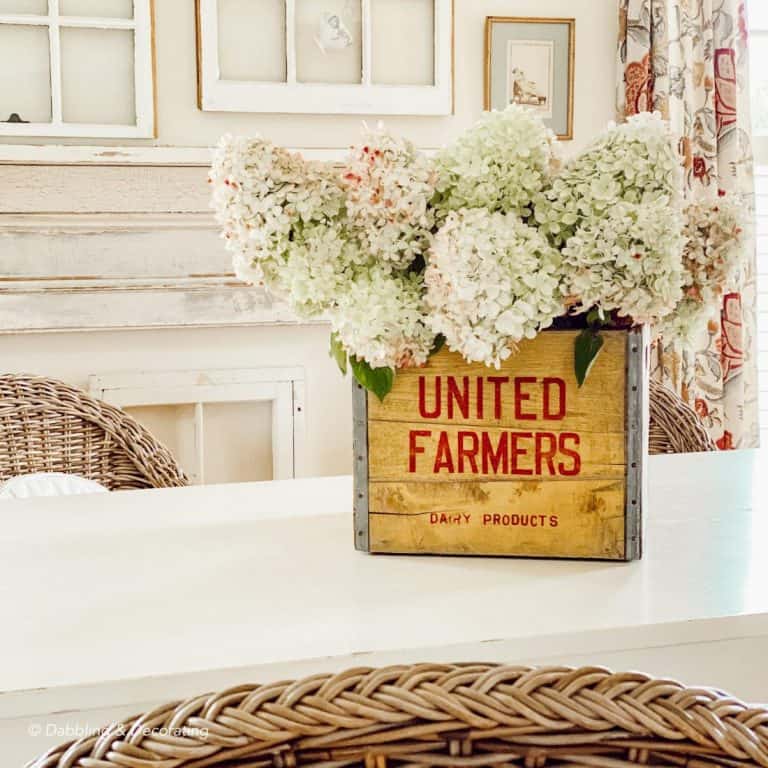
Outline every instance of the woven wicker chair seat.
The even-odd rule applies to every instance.
[[[30,376],[0,375],[0,482],[17,475],[39,472],[60,472],[78,475],[96,481],[111,490],[117,490],[182,486],[188,484],[185,476],[170,452],[141,425],[121,410],[100,401],[75,388],[55,380]]]
[[[307,766],[385,768],[389,766],[526,766],[597,766],[608,768],[643,765],[687,766],[691,768],[751,765],[768,766],[768,708],[752,707],[715,690],[686,688],[680,684],[635,673],[616,674],[601,668],[532,668],[489,665],[422,665],[356,669],[335,675],[324,674],[297,681],[258,686],[247,685],[169,705],[50,752],[28,765],[34,768],[240,768]]]
[[[652,381],[650,385],[650,405],[649,450],[651,454],[683,453],[716,451],[717,447],[697,415],[676,393],[661,384]]]

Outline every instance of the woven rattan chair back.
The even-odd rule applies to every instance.
[[[671,390],[655,381],[650,383],[650,406],[649,451],[652,454],[683,453],[717,451],[717,447],[694,410],[684,403],[682,399]]]
[[[601,668],[531,668],[488,665],[428,665],[354,669],[338,675],[318,675],[296,682],[282,682],[261,686],[247,685],[169,705],[51,751],[28,765],[32,768],[245,768],[306,766],[384,768],[404,766],[478,767],[483,766],[600,766],[608,768],[643,765],[688,766],[768,766],[768,709],[750,706],[712,689],[689,689],[673,681],[653,679],[638,673],[617,674]]]
[[[2,375],[0,379],[0,482],[17,475],[39,472],[60,472],[74,474],[96,481],[111,490],[170,487],[187,485],[187,480],[171,453],[141,425],[122,411],[62,382],[47,378],[17,375]]]

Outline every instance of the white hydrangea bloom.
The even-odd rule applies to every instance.
[[[362,142],[353,148],[341,175],[346,195],[346,207],[350,223],[364,248],[372,257],[391,264],[396,268],[407,268],[429,245],[430,232],[434,225],[434,212],[429,203],[434,194],[435,173],[431,161],[406,140],[392,136],[381,127],[374,131],[366,129]]]
[[[674,148],[674,140],[669,128],[658,113],[640,113],[619,126],[613,124],[584,152],[573,159],[553,181],[551,185],[536,201],[535,218],[541,230],[550,237],[555,244],[562,245],[583,225],[594,226],[596,221],[607,215],[614,204],[620,201],[632,203],[651,203],[662,196],[678,206],[677,194],[681,188],[680,167]]]
[[[484,208],[492,212],[513,212],[521,216],[529,216],[532,202],[548,182],[551,175],[559,166],[554,135],[535,114],[520,105],[511,105],[503,111],[485,113],[478,123],[438,155],[436,162],[438,175],[437,192],[434,203],[441,215],[464,208]]]
[[[344,197],[337,175],[323,164],[307,162],[301,157],[260,138],[236,138],[225,135],[217,145],[210,174],[213,191],[212,205],[228,246],[244,259],[248,255],[253,261],[274,260],[284,254],[293,235],[304,226],[313,223],[325,223],[335,220],[343,209]]]
[[[451,213],[437,235],[429,255],[425,277],[430,324],[435,333],[444,335],[448,348],[462,354],[467,361],[497,366],[516,351],[517,343],[526,338],[533,338],[540,330],[549,326],[564,310],[560,289],[560,255],[538,231],[527,226],[514,214],[492,213],[483,209],[467,209]]]
[[[684,242],[682,231],[683,223],[677,210],[667,198],[641,203],[617,202],[599,218],[588,220],[568,241],[562,251],[566,278],[564,290],[576,314],[598,306],[606,313],[617,309],[619,315],[632,318],[636,323],[653,322],[670,314],[679,298],[683,282],[682,250]]]
[[[347,290],[359,267],[366,265],[371,261],[369,255],[361,250],[357,242],[350,239],[344,227],[322,224],[309,224],[302,229],[300,238],[290,244],[284,259],[279,262],[269,262],[264,268],[267,284],[273,294],[286,300],[294,311],[301,317],[311,317],[321,314],[334,305],[340,295]]]
[[[739,272],[744,263],[744,247],[745,233],[749,220],[749,210],[744,201],[734,195],[725,195],[715,200],[696,202],[689,205],[683,210],[685,243],[683,251],[684,283],[683,292],[673,313],[656,331],[667,338],[690,339],[712,318],[718,314],[722,293],[737,287]]]
[[[389,367],[396,368],[420,366],[426,363],[436,335],[427,326],[423,302],[423,277],[415,273],[395,273],[380,264],[358,271],[355,277],[338,297],[335,306],[329,313],[332,327],[345,350],[359,359],[364,360],[373,368]]]

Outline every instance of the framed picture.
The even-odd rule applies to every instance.
[[[197,0],[198,74],[198,100],[200,110],[271,113],[448,115],[453,111],[453,0],[259,0]]]
[[[485,109],[502,110],[512,103],[524,105],[539,114],[561,140],[573,139],[574,62],[575,52],[575,20],[559,18],[529,18],[492,16],[486,18],[486,32]]]

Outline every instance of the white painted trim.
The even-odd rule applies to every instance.
[[[63,126],[63,116],[62,95],[63,87],[61,67],[61,46],[60,29],[58,16],[59,8],[59,0],[49,0],[49,10],[50,18],[49,23],[50,69],[51,105],[51,125],[47,127],[58,129]],[[20,124],[18,128],[24,128]]]
[[[29,165],[91,165],[112,166],[137,165],[160,166],[195,166],[206,167],[210,165],[212,157],[212,148],[204,147],[174,147],[154,146],[146,147],[70,146],[15,144],[0,144],[0,164]],[[309,160],[342,161],[348,153],[348,147],[342,148],[292,148],[292,151],[299,152]]]
[[[86,165],[109,166],[174,166],[207,167],[211,164],[213,148],[205,147],[177,147],[155,146],[133,147],[36,145],[26,144],[0,144],[0,165]],[[343,162],[349,151],[347,146],[340,148],[288,148],[311,160]],[[420,148],[429,155],[435,154],[439,148]]]
[[[136,131],[141,137],[152,138],[156,135],[155,94],[155,80],[153,12],[153,0],[145,0],[141,2],[134,0],[134,19],[135,23],[134,52],[135,101],[136,107]]]
[[[324,325],[324,320],[302,321],[285,305],[274,302],[257,289],[232,285],[223,286],[208,284],[184,287],[164,286],[127,286],[89,289],[85,287],[66,290],[29,293],[0,290],[0,335],[9,334],[91,331],[144,330],[162,328],[198,328],[297,325]]]
[[[296,61],[295,38],[295,0],[286,0],[286,80],[289,85],[294,85],[296,82]],[[218,63],[218,46],[216,46],[215,59]],[[220,80],[220,73],[217,66],[217,71],[216,80]],[[211,85],[215,88],[215,82]],[[218,19],[218,13],[215,18]]]
[[[218,0],[199,0],[201,108],[205,111],[305,114],[340,114],[447,115],[453,112],[453,55],[452,46],[453,0],[435,0],[435,84],[431,86],[377,85],[369,82],[370,44],[370,13],[363,13],[363,37],[364,45],[361,84],[340,85],[296,83],[293,50],[293,0],[287,2],[287,52],[288,70],[286,83],[223,80],[220,75],[218,49]]]
[[[371,0],[361,0],[362,26],[363,43],[362,44],[362,85],[369,88],[372,84],[372,17]]]
[[[134,19],[115,17],[101,17],[69,16],[59,15],[57,7],[50,6],[50,15],[0,14],[0,25],[29,26],[49,26],[53,23],[59,26],[83,28],[110,29],[133,29],[138,25]]]
[[[153,138],[153,134],[138,126],[71,123],[4,123],[0,124],[0,136],[67,138],[130,139]]]
[[[49,0],[49,13],[45,15],[0,15],[0,25],[26,25],[47,26],[49,30],[49,49],[51,88],[51,121],[44,123],[10,123],[0,122],[0,136],[37,137],[132,139],[154,138],[155,129],[152,4],[153,0],[134,0],[134,19],[95,17],[75,17],[59,15],[59,0]],[[62,111],[62,84],[60,27],[69,27],[112,30],[134,30],[135,110],[137,122],[133,125],[93,124],[70,123],[64,122]]]
[[[0,214],[0,233],[5,234],[29,233],[58,235],[67,234],[103,234],[113,232],[143,232],[185,230],[214,230],[218,228],[212,213],[145,213],[139,214],[91,213],[87,214],[66,213],[62,214]]]
[[[303,367],[287,367],[279,368],[263,367],[250,369],[211,369],[191,371],[168,371],[115,373],[89,376],[89,390],[92,395],[111,404],[122,408],[147,406],[194,405],[195,466],[187,468],[190,475],[198,484],[203,484],[205,476],[204,455],[204,418],[205,404],[248,402],[272,402],[272,435],[273,479],[295,479],[304,444],[303,390],[304,372]],[[296,397],[295,386],[301,384],[299,392],[301,418],[296,418]]]

